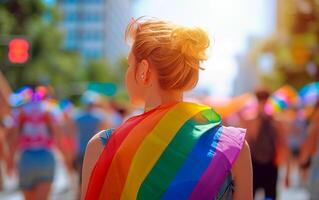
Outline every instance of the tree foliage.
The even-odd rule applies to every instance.
[[[264,40],[257,50],[257,61],[259,56],[266,54],[271,54],[273,57],[273,67],[271,73],[261,73],[263,82],[275,89],[285,84],[289,84],[293,86],[297,89],[310,82],[317,81],[319,80],[319,5],[318,1],[312,0],[295,1],[289,0],[281,0],[281,2],[285,2],[288,6],[284,6],[279,12],[283,19],[282,22],[279,26],[276,34]]]
[[[0,69],[8,80],[12,88],[15,89],[27,84],[38,84],[51,85],[55,89],[58,96],[63,97],[67,97],[83,91],[86,83],[90,81],[103,82],[112,82],[121,86],[123,79],[120,77],[125,73],[108,63],[106,59],[94,60],[83,60],[78,52],[65,50],[62,45],[63,41],[63,34],[58,27],[60,16],[57,5],[53,6],[49,6],[38,0],[10,0],[0,3]],[[25,64],[17,65],[10,63],[7,58],[8,41],[14,37],[22,37],[28,40],[30,44],[30,58]]]

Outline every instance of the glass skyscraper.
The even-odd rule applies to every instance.
[[[132,15],[132,0],[60,0],[59,5],[62,15],[61,24],[60,26],[65,35],[64,47],[67,49],[79,51],[82,56],[86,59],[93,59],[104,58],[113,63],[117,61],[120,56],[124,56],[127,52],[128,48],[124,41],[124,34],[125,28]]]

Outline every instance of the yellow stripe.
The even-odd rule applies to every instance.
[[[152,131],[145,139],[137,151],[134,157],[131,165],[129,171],[121,197],[122,200],[132,199],[136,199],[138,191],[140,186],[167,146],[173,138],[178,130],[182,127],[184,123],[195,115],[203,110],[208,109],[208,106],[200,106],[195,104],[185,103],[179,103],[176,107],[167,113],[161,120],[158,124]]]

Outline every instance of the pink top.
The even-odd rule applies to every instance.
[[[53,140],[52,136],[50,132],[50,124],[55,122],[53,115],[48,112],[45,108],[43,101],[38,101],[36,102],[31,102],[19,108],[15,111],[14,116],[15,122],[15,126],[19,128],[19,135],[20,133],[19,142],[19,147],[21,150],[30,149],[51,149],[53,145]]]

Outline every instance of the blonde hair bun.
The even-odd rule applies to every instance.
[[[198,27],[191,28],[185,27],[177,27],[175,28],[174,28],[171,35],[172,43],[173,48],[180,51],[181,53],[191,57],[199,60],[202,61],[207,59],[207,56],[205,52],[207,48],[208,48],[210,43],[208,35],[204,30]]]
[[[138,63],[145,59],[153,66],[156,71],[158,76],[158,82],[162,89],[169,90],[181,90],[186,91],[195,87],[198,81],[199,75],[199,70],[203,69],[200,62],[207,59],[206,50],[209,46],[210,42],[207,34],[203,29],[196,27],[192,28],[176,25],[170,22],[152,18],[150,19],[146,19],[142,17],[136,20],[132,19],[128,25],[126,30],[125,37],[127,41],[132,41],[131,53],[135,56],[136,63]]]

